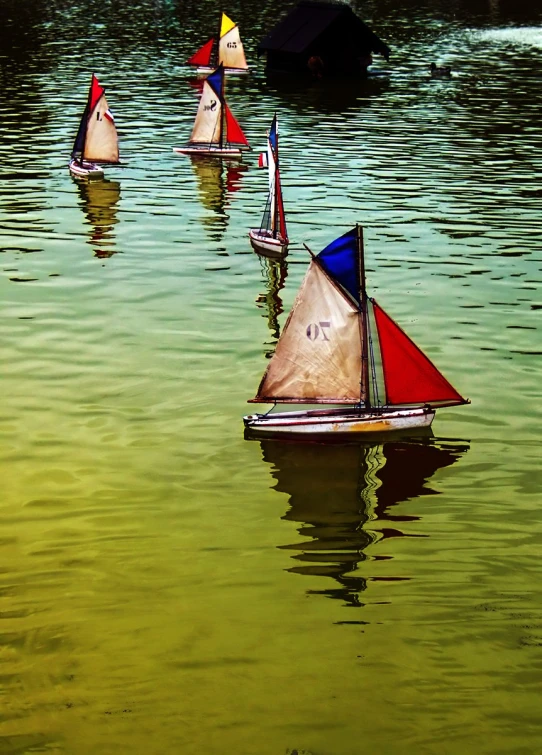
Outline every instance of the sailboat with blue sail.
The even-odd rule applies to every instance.
[[[217,69],[204,80],[202,92],[192,132],[188,144],[183,147],[173,148],[174,152],[184,154],[210,155],[236,158],[241,156],[242,150],[251,149],[247,139],[225,100],[224,89],[224,68],[221,64]]]
[[[468,403],[392,318],[367,294],[362,227],[357,225],[312,257],[310,264],[255,398],[251,402],[260,403],[308,405],[317,407],[293,411],[246,415],[243,422],[251,435],[264,436],[275,435],[328,436],[346,433],[379,433],[431,426],[437,408]],[[327,409],[318,405],[332,405]]]
[[[267,164],[269,175],[269,192],[260,228],[254,228],[249,231],[250,242],[255,251],[264,255],[277,257],[284,256],[287,252],[289,242],[287,230],[279,166],[278,133],[278,123],[276,113],[267,136],[267,151],[260,156],[259,162],[264,168]]]
[[[79,178],[102,178],[104,174],[102,164],[119,165],[119,151],[118,136],[114,119],[105,96],[105,90],[93,73],[86,103],[74,144],[69,165],[70,173]]]

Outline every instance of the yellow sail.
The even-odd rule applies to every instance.
[[[293,306],[292,310],[260,386],[255,400],[306,403],[356,403],[360,401],[362,342],[358,309],[331,281],[318,263],[312,261]]]
[[[248,67],[241,40],[238,26],[224,14],[222,14],[221,30],[220,35],[218,53],[218,61],[223,64],[225,68],[248,69]]]
[[[228,17],[225,13],[222,13],[221,22],[220,36],[221,38],[236,26],[235,22]]]
[[[119,157],[118,136],[113,117],[110,111],[105,95],[102,95],[93,110],[89,115],[87,127],[83,158],[87,160],[92,161],[111,163],[118,163]]]
[[[219,98],[206,79],[203,86],[203,90],[190,140],[191,143],[198,143],[205,144],[220,143],[221,135],[221,118],[222,106]]]

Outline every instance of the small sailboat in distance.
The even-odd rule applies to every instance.
[[[222,12],[218,40],[212,36],[186,63],[197,67],[196,73],[206,75],[212,72],[218,65],[223,64],[226,73],[248,73],[249,71],[238,27],[226,14]]]
[[[75,140],[69,165],[70,172],[77,177],[101,178],[104,174],[101,164],[119,165],[119,153],[118,136],[113,116],[109,108],[105,95],[105,89],[99,83],[96,76],[92,75],[87,101]]]
[[[278,121],[275,113],[267,141],[267,152],[260,155],[259,162],[264,168],[266,163],[269,171],[269,193],[260,228],[249,230],[249,236],[252,247],[259,253],[270,256],[284,256],[287,252],[289,240],[288,238],[283,200],[279,167],[278,138]]]
[[[174,152],[185,154],[193,154],[229,157],[240,157],[243,149],[252,149],[241,128],[227,105],[224,95],[224,69],[221,64],[216,70],[205,79],[192,133],[187,145],[180,148],[173,148]]]
[[[333,241],[312,259],[276,348],[261,382],[256,397],[250,402],[313,405],[328,404],[334,407],[250,415],[244,416],[244,423],[250,436],[330,436],[345,433],[379,433],[431,426],[436,408],[471,403],[464,399],[406,334],[366,292],[362,227],[357,226]]]

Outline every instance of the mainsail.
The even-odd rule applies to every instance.
[[[99,83],[94,73],[91,80],[87,104],[79,127],[71,157],[81,160],[87,160],[102,163],[118,163],[119,157],[118,137],[113,116],[109,108],[105,95],[105,90]]]
[[[222,113],[223,91],[223,72],[218,69],[207,77],[203,84],[203,89],[193,129],[190,138],[190,143],[203,144],[222,144]]]
[[[224,13],[222,13],[220,35],[218,49],[218,62],[227,68],[244,69],[248,68],[243,46],[241,40],[238,26]]]
[[[352,303],[324,272],[317,261],[312,260],[267,370],[260,385],[256,401],[272,401],[288,403],[360,403],[360,373],[362,344],[357,307]]]
[[[366,292],[363,246],[360,226],[356,226],[330,244],[312,260],[267,370],[261,382],[255,402],[359,404],[372,408],[408,405],[428,405],[434,407],[467,403],[418,347]],[[384,388],[378,386],[380,373],[383,377]]]

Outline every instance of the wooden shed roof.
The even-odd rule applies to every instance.
[[[389,47],[357,16],[348,5],[337,2],[318,2],[314,0],[302,0],[288,15],[284,17],[262,41],[257,48],[259,52],[277,51],[286,53],[301,54],[323,33],[339,18],[343,16],[349,25],[353,27],[361,42],[373,52],[381,54],[387,59],[390,53]]]

